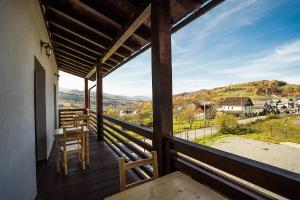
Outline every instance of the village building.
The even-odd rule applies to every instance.
[[[222,104],[222,112],[228,113],[231,114],[239,115],[252,114],[253,112],[253,105],[254,105],[252,101],[249,97],[227,97]]]
[[[131,115],[136,115],[138,112],[138,110],[121,110],[120,109],[119,114],[121,117]]]
[[[194,114],[196,118],[201,119],[214,119],[216,115],[217,111],[214,105],[215,104],[209,103],[205,104],[202,104],[198,106],[195,110],[195,113]]]

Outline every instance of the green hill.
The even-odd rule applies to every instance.
[[[213,101],[217,104],[222,102],[226,97],[250,97],[254,100],[264,99],[272,97],[273,98],[287,97],[291,97],[291,98],[295,96],[300,95],[300,85],[292,84],[287,83],[283,81],[273,80],[272,81],[266,80],[260,80],[258,81],[254,81],[252,82],[235,84],[222,87],[215,88],[210,90],[201,90],[193,92],[179,94],[174,96],[174,104],[181,104],[193,102]]]

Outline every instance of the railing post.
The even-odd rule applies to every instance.
[[[96,105],[97,113],[97,136],[98,140],[102,140],[103,138],[103,83],[102,78],[103,80],[102,68],[102,64],[100,61],[97,65],[97,69],[96,74],[97,78],[96,83],[96,97],[97,107]]]
[[[88,84],[88,80],[86,77],[84,80],[84,103],[85,113],[87,113],[87,109],[89,108],[89,93]]]
[[[159,176],[169,173],[170,169],[169,149],[164,138],[173,134],[172,131],[173,127],[172,122],[172,81],[171,36],[171,29],[170,6],[170,0],[151,0],[151,32],[152,54],[152,79],[153,101],[153,146],[155,151],[157,151]]]

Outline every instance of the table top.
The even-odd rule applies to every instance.
[[[58,128],[60,129],[55,129],[54,133],[54,137],[55,136],[63,135],[63,128]],[[67,128],[67,130],[69,130],[73,131],[80,130],[80,128],[76,127],[72,127],[74,128]],[[87,126],[84,126],[83,128],[83,132],[85,132],[85,133],[89,132],[89,130]]]
[[[154,180],[122,192],[114,195],[110,197],[106,198],[106,200],[124,200],[128,199],[133,200],[141,200],[139,199],[148,200],[157,200],[155,199],[164,200],[180,200],[184,199],[187,200],[222,200],[226,199],[226,198],[198,182],[180,172],[175,172]]]

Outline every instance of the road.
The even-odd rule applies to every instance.
[[[218,132],[218,127],[216,126],[210,126],[212,127],[208,127],[200,129],[193,130],[182,132],[178,134],[174,135],[175,136],[184,139],[192,141],[192,140],[200,138],[207,136],[212,135]]]

